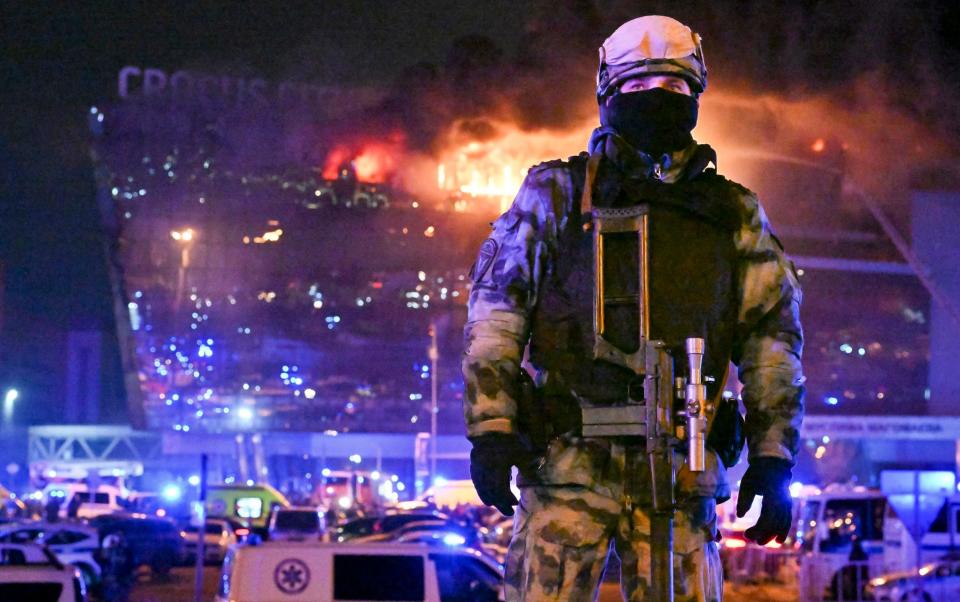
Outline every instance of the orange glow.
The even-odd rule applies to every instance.
[[[357,180],[362,183],[375,184],[384,183],[396,169],[397,164],[395,156],[397,152],[391,145],[382,143],[373,142],[364,144],[355,154],[347,145],[340,145],[336,147],[327,155],[322,172],[323,179],[334,180],[346,175],[344,169],[346,165],[350,164],[355,172]]]
[[[722,543],[725,547],[730,548],[737,549],[746,547],[747,543],[746,541],[739,539],[728,539],[726,538],[722,540]]]
[[[523,131],[514,124],[506,122],[495,122],[494,127],[496,135],[481,142],[462,132],[458,123],[454,125],[447,134],[447,143],[438,160],[436,182],[441,191],[448,193],[460,193],[473,198],[485,197],[499,202],[501,212],[506,210],[517,192],[529,168],[543,161],[573,155],[585,148],[593,123],[587,123],[564,132],[542,131]],[[458,201],[454,209],[461,211],[469,209],[472,203]]]
[[[371,146],[364,149],[354,160],[358,180],[367,183],[382,183],[386,181],[387,175],[395,169],[395,163],[393,158],[388,149],[383,146]]]
[[[339,145],[327,155],[322,172],[323,179],[334,180],[338,178],[341,165],[349,161],[351,157],[350,149],[344,145]]]
[[[823,138],[817,138],[811,146],[811,150],[816,153],[822,152],[826,148],[826,144]]]

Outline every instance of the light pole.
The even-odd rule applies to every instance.
[[[12,429],[12,425],[14,405],[19,396],[19,391],[15,388],[10,388],[5,392],[3,403],[3,424],[5,429]]]
[[[439,353],[437,343],[437,336],[435,324],[431,321],[428,332],[431,338],[430,346],[428,349],[428,356],[431,361],[431,426],[430,449],[430,485],[431,487],[436,477],[436,449],[438,410],[438,363]]]
[[[182,230],[172,230],[170,233],[171,238],[179,243],[181,249],[175,301],[175,308],[174,315],[177,316],[179,312],[179,308],[182,298],[185,286],[186,271],[190,263],[190,248],[195,237],[195,231],[191,228],[186,228]]]

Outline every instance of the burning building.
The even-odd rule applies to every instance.
[[[559,118],[530,121],[530,99],[476,89],[473,103],[454,112],[436,99],[450,93],[434,72],[419,70],[405,76],[426,84],[400,102],[395,90],[347,90],[198,75],[179,77],[146,70],[121,72],[121,100],[91,109],[100,186],[114,212],[119,240],[115,273],[121,304],[118,319],[128,325],[132,392],[150,427],[190,432],[250,430],[420,431],[430,419],[428,324],[437,324],[441,346],[439,402],[442,431],[460,432],[459,348],[470,265],[493,217],[507,208],[530,165],[582,151],[596,118],[589,88]],[[823,117],[835,109],[822,99],[791,101],[713,89],[704,98],[697,138],[719,149],[720,171],[756,190],[797,266],[805,292],[806,356],[810,412],[870,413],[896,404],[899,414],[924,414],[926,406],[931,293],[905,259],[896,237],[910,216],[893,201],[909,192],[907,170],[885,157],[879,161],[862,114],[827,123]],[[496,58],[481,40],[471,40],[470,72],[492,73]],[[880,187],[866,165],[890,166]],[[883,135],[908,139],[917,132],[898,125]],[[936,151],[933,146],[915,151],[923,157]],[[458,85],[470,91],[472,78]]]

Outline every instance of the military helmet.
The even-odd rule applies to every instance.
[[[706,87],[707,73],[703,56],[700,36],[681,22],[667,16],[651,15],[633,19],[623,24],[607,38],[599,49],[599,66],[597,76],[597,95],[598,101],[617,90],[625,80],[645,74],[679,75],[688,81],[694,94],[702,93]]]

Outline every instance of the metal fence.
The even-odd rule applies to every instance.
[[[808,556],[799,557],[798,578],[799,602],[873,602],[874,598],[867,594],[866,587],[871,579],[883,573],[883,560],[880,556],[861,561],[848,561],[841,563],[829,558],[815,558]]]

